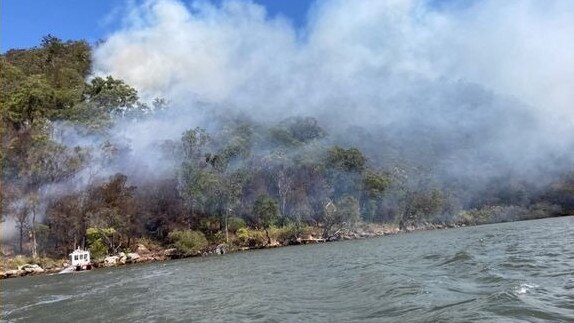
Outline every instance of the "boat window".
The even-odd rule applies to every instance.
[[[74,258],[74,260],[78,260],[78,255],[75,255]]]

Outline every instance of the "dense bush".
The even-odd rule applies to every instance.
[[[208,246],[208,242],[205,236],[202,232],[190,230],[176,230],[169,233],[168,237],[172,242],[173,245],[181,255],[196,255]]]
[[[246,227],[246,223],[244,219],[237,217],[230,217],[228,220],[228,228],[229,232],[236,233],[239,229],[244,228]]]
[[[309,228],[295,225],[291,224],[286,226],[280,227],[273,227],[269,230],[269,234],[271,238],[283,243],[290,241],[309,235]]]
[[[86,235],[87,245],[90,251],[92,259],[102,259],[111,251],[108,244],[113,238],[115,231],[113,228],[99,229],[101,228],[88,228],[86,231]]]
[[[252,229],[246,228],[241,228],[237,230],[237,231],[234,243],[241,247],[264,247],[267,243],[267,237],[265,231],[261,230]]]

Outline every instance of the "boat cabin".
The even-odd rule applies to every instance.
[[[81,267],[85,266],[90,265],[90,255],[89,251],[78,249],[69,254],[71,266],[76,267],[80,266]]]

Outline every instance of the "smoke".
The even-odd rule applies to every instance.
[[[249,1],[225,1],[218,5],[200,1],[185,3],[173,0],[159,0],[133,6],[125,16],[123,26],[95,50],[95,74],[111,74],[136,87],[143,98],[164,97],[172,101],[171,120],[128,126],[124,133],[136,132],[131,138],[132,147],[149,156],[150,137],[178,138],[183,130],[207,123],[203,111],[244,114],[258,121],[269,122],[296,115],[314,116],[342,143],[355,144],[366,150],[371,160],[386,166],[404,160],[426,165],[444,178],[465,177],[479,181],[510,172],[533,178],[559,171],[573,158],[567,152],[572,146],[572,133],[574,90],[574,3],[566,0],[554,0],[545,2],[512,0],[502,3],[493,0],[471,1],[463,6],[449,1],[402,0],[384,1],[317,1],[311,8],[306,26],[296,27],[283,17],[270,17],[263,7]],[[199,101],[209,103],[199,108]]]

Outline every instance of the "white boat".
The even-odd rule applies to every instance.
[[[90,257],[90,251],[84,250],[78,248],[69,254],[70,260],[70,265],[63,269],[58,273],[62,274],[65,273],[69,273],[77,271],[91,270],[93,266],[92,265]]]

